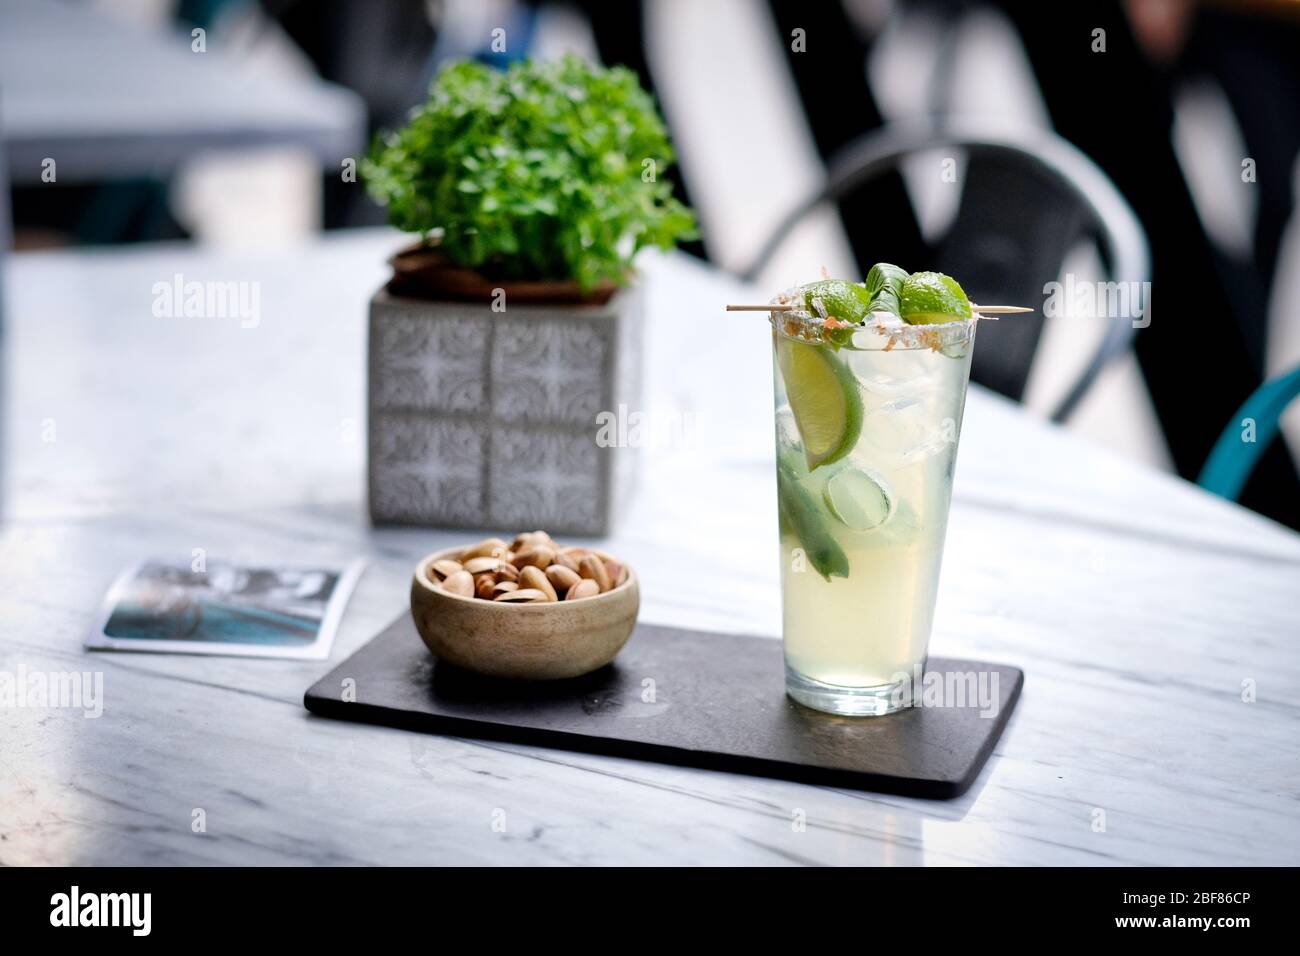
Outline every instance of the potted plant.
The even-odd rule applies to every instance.
[[[420,236],[419,243],[393,257],[394,276],[371,301],[369,335],[369,498],[374,521],[452,526],[540,527],[572,534],[605,534],[631,480],[627,451],[598,443],[598,414],[639,407],[640,299],[632,258],[645,246],[669,249],[694,233],[694,216],[676,200],[663,174],[674,155],[653,101],[626,68],[603,69],[570,56],[555,62],[522,62],[502,71],[466,61],[443,68],[406,127],[379,138],[360,169],[371,196],[387,207],[392,225]]]

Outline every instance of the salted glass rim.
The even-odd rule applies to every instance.
[[[854,327],[847,343],[841,343],[839,347],[857,351],[931,350],[936,351],[971,345],[980,316],[976,313],[971,318],[936,324],[909,325],[886,313],[876,312],[863,325]],[[769,312],[769,321],[775,333],[791,340],[819,344],[827,343],[825,321],[805,308]],[[792,299],[784,293],[772,300],[770,304],[789,305]]]

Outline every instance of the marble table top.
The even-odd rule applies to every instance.
[[[436,737],[314,718],[302,706],[303,690],[405,608],[411,567],[421,554],[465,539],[465,532],[371,528],[364,510],[365,304],[402,237],[380,230],[345,234],[275,254],[221,255],[187,246],[18,254],[5,263],[4,522],[0,535],[0,669],[102,672],[103,715],[93,720],[74,710],[0,708],[0,864],[787,864],[1101,864],[1300,863],[1300,536],[1174,478],[1126,462],[975,388],[968,400],[932,652],[1013,663],[1026,671],[1024,696],[986,769],[964,797],[940,803],[498,743]],[[684,257],[648,259],[647,412],[688,427],[642,454],[639,493],[606,546],[640,569],[645,621],[773,638],[779,633],[768,335],[719,306],[757,294]],[[81,646],[104,590],[121,567],[146,554],[188,554],[199,546],[211,556],[290,562],[370,560],[328,662],[89,653]],[[174,278],[257,282],[260,320],[155,318],[152,286]]]

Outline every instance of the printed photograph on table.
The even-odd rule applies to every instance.
[[[327,659],[345,604],[365,566],[360,561],[341,570],[257,567],[205,561],[197,571],[194,565],[151,560],[125,571],[106,594],[99,628],[86,640],[88,649]]]

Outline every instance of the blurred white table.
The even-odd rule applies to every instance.
[[[933,652],[1015,663],[1027,672],[1023,700],[981,778],[962,799],[930,802],[521,746],[443,738],[313,718],[301,706],[303,690],[405,609],[410,570],[420,554],[467,538],[464,532],[371,529],[363,509],[365,304],[400,236],[365,231],[268,257],[217,257],[182,246],[15,255],[7,268],[7,520],[0,541],[0,670],[103,671],[105,704],[99,720],[64,710],[0,710],[0,863],[923,863],[1300,863],[1300,597],[1300,537],[1177,480],[1124,463],[977,389],[968,402]],[[648,411],[693,416],[693,440],[644,453],[640,495],[607,546],[640,568],[646,621],[775,636],[779,627],[768,342],[761,319],[723,315],[722,302],[756,296],[684,258],[649,263]],[[145,554],[189,555],[193,547],[238,558],[317,562],[367,556],[372,562],[347,612],[329,663],[85,653],[81,645],[104,589],[121,566]],[[153,318],[151,285],[181,273],[188,279],[260,282],[261,321]],[[191,832],[193,809],[206,811],[207,833]],[[1257,700],[1243,703],[1242,681],[1255,681]],[[506,832],[492,829],[494,809],[506,810]],[[806,831],[791,827],[795,810],[806,813]]]
[[[330,169],[365,146],[365,105],[354,92],[308,77],[260,74],[216,42],[209,42],[205,53],[192,52],[190,33],[179,28],[152,30],[105,15],[89,5],[39,0],[7,0],[0,4],[0,141],[7,153],[10,179],[19,184],[40,183],[45,158],[55,159],[59,183],[164,174],[204,150],[270,145],[303,147]]]

